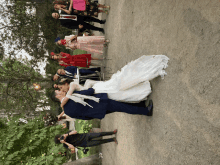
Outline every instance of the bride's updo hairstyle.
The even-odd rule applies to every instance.
[[[65,78],[61,79],[58,83],[59,85],[63,85],[67,83],[70,84],[73,80],[72,79]]]
[[[56,102],[60,102],[59,99],[56,98],[56,94],[54,90],[53,92],[52,92],[50,97],[52,101]]]

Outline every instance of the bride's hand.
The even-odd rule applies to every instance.
[[[60,105],[63,110],[63,106],[64,106],[62,102],[61,105]]]
[[[60,105],[63,110],[65,108],[63,108],[66,103],[68,102],[69,98],[65,97],[62,102],[61,105]]]

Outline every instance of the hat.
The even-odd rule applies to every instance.
[[[55,56],[54,52],[51,52],[52,57],[54,54]]]
[[[60,39],[60,37],[57,37],[55,40],[55,42],[59,41]]]

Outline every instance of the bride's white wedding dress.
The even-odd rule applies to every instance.
[[[167,56],[163,55],[152,55],[148,56],[144,55],[139,58],[131,62],[124,66],[121,70],[116,73],[112,75],[111,79],[107,81],[96,81],[88,80],[85,84],[85,88],[91,87],[93,85],[94,90],[95,88],[95,93],[108,93],[108,98],[114,100],[122,102],[126,102],[135,103],[145,100],[146,100],[147,96],[151,93],[151,88],[150,83],[149,81],[159,76],[163,79],[166,74],[165,70],[164,69],[168,66],[167,64],[169,59]]]

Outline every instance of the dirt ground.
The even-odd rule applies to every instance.
[[[102,146],[103,160],[102,158],[103,165],[214,165],[220,165],[220,52],[220,2],[217,0],[128,0],[107,0],[99,2],[112,6],[108,16],[104,15],[102,16],[107,19],[105,26],[106,38],[111,41],[105,55],[111,59],[106,62],[106,66],[112,69],[113,74],[127,63],[143,55],[156,55],[162,54],[167,55],[170,59],[167,70],[166,68],[167,75],[164,80],[157,78],[151,82],[153,91],[150,97],[154,103],[154,116],[150,117],[120,113],[108,114],[101,122],[101,127],[104,131],[108,131],[118,129],[117,139],[119,144],[109,143]]]

